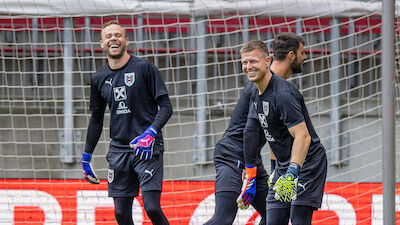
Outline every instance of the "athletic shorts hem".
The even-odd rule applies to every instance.
[[[304,202],[296,202],[292,203],[292,205],[296,205],[303,206],[312,207],[316,209],[317,209],[321,208],[321,204],[319,204],[315,203],[315,204]]]
[[[236,191],[231,189],[233,188],[218,188],[218,190],[215,190],[215,193],[224,192],[233,192],[239,194],[242,192],[240,191]]]
[[[140,188],[142,192],[145,191],[162,191],[162,188]]]
[[[138,194],[130,194],[132,193],[127,194],[121,193],[110,193],[109,192],[108,197],[136,197],[140,195]]]
[[[290,205],[295,205],[302,206],[311,207],[315,209],[316,210],[320,209],[321,207],[321,205],[315,204],[305,203],[299,202],[295,202],[297,203],[293,203]],[[285,209],[289,207],[289,205],[276,204],[268,203],[267,201],[267,209],[274,209],[278,208]]]

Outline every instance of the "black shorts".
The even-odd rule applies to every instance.
[[[321,207],[327,173],[327,158],[325,153],[321,157],[307,161],[305,162],[303,166],[300,170],[297,189],[297,199],[289,203],[281,202],[274,198],[275,192],[272,188],[273,186],[280,176],[284,174],[287,170],[280,170],[276,171],[274,176],[273,181],[268,193],[267,200],[267,208],[290,208],[291,204],[295,205],[308,206],[312,207],[317,209]]]
[[[108,181],[108,193],[109,197],[133,197],[138,196],[140,186],[142,191],[150,191],[155,190],[160,191],[162,190],[163,172],[163,152],[153,156],[152,160],[141,160],[132,152],[115,152],[109,151],[106,157],[109,164],[108,175],[107,177]]]
[[[243,181],[243,173],[245,172],[243,164],[231,162],[232,161],[214,161],[215,166],[217,175],[216,176],[215,189],[215,193],[226,191],[236,192],[239,195],[241,192]],[[262,163],[257,165],[256,188],[257,192],[262,191],[267,191],[268,187],[267,183],[268,175]]]

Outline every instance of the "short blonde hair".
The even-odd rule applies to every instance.
[[[121,27],[123,31],[123,36],[124,34],[126,38],[126,32],[123,26],[116,20],[111,20],[107,22],[102,25],[102,30],[103,30],[107,27],[111,25],[117,25]]]
[[[269,56],[269,51],[267,45],[263,42],[259,40],[252,40],[248,42],[240,49],[240,54],[244,53],[245,52],[249,52],[254,50],[258,50],[263,54],[266,56]]]
[[[116,20],[111,20],[107,22],[102,25],[102,29],[106,28],[107,26],[114,25],[112,24],[118,25],[122,27],[122,25]]]

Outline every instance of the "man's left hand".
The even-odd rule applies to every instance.
[[[131,141],[130,146],[130,147],[134,149],[135,155],[139,157],[140,159],[149,160],[152,158],[153,153],[153,149],[155,140],[154,141],[156,134],[157,136],[157,130],[152,126],[151,126],[146,129],[144,133],[140,135]]]
[[[290,202],[297,199],[297,192],[298,176],[298,172],[300,168],[301,167],[297,164],[292,162],[284,175],[283,175],[278,179],[273,188],[275,192],[275,196],[274,196],[276,200],[280,200],[282,202]]]

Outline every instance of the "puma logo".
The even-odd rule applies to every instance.
[[[151,141],[151,139],[149,138],[145,139],[142,139],[141,142],[144,142],[147,147],[149,145],[149,141]]]
[[[152,178],[153,174],[154,169],[153,169],[150,171],[146,169],[144,172],[144,173],[148,173]]]
[[[304,185],[300,183],[298,183],[299,188],[300,187],[304,189],[302,190],[306,190],[306,187],[304,187],[308,184],[306,182]]]
[[[108,85],[112,86],[112,78],[109,78],[111,79],[107,81],[106,79],[105,84],[110,84]]]

